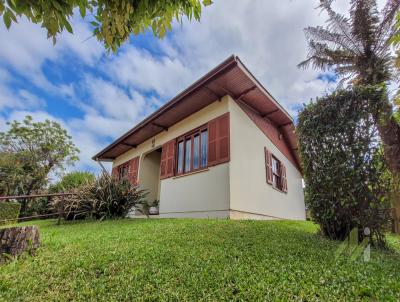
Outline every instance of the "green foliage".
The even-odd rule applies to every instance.
[[[389,42],[399,31],[393,29],[400,6],[400,1],[387,0],[383,9],[379,12],[377,2],[373,0],[349,0],[350,8],[348,16],[335,12],[332,7],[334,2],[330,0],[320,0],[320,8],[326,12],[328,16],[326,26],[306,27],[305,32],[309,48],[308,58],[297,66],[304,68],[310,66],[322,70],[333,70],[342,81],[351,80],[354,84],[373,85],[382,83],[391,79],[393,75],[392,72],[393,62],[391,54],[391,46]]]
[[[146,198],[147,192],[144,190],[139,190],[139,187],[132,185],[128,180],[118,180],[105,174],[103,174],[93,182],[88,183],[75,190],[78,195],[65,198],[65,210],[67,214],[66,219],[85,218],[91,218],[98,219],[124,217],[134,208],[137,208],[141,205],[147,203]]]
[[[93,17],[90,22],[93,27],[93,35],[104,44],[106,48],[114,51],[126,41],[131,33],[137,35],[151,29],[154,35],[163,38],[167,30],[171,30],[174,21],[181,22],[182,16],[186,16],[190,20],[194,18],[197,22],[200,18],[202,4],[206,6],[212,4],[211,0],[131,0],[62,0],[40,1],[0,0],[0,13],[3,17],[4,23],[8,29],[13,22],[17,22],[17,17],[25,16],[33,23],[41,24],[47,31],[48,37],[53,39],[55,44],[57,35],[65,30],[72,33],[73,29],[70,23],[70,19],[78,9],[82,19],[87,15]]]
[[[306,205],[311,212],[312,219],[319,224],[323,234],[330,238],[343,240],[355,226],[360,230],[360,239],[363,239],[363,231],[366,227],[370,228],[373,241],[376,245],[384,246],[384,227],[389,218],[385,209],[390,207],[390,200],[391,178],[383,159],[382,150],[374,123],[374,116],[379,114],[380,102],[386,93],[385,89],[380,89],[376,87],[359,88],[339,90],[332,94],[307,105],[300,111],[297,131],[300,145],[300,151],[304,169]],[[373,104],[370,100],[375,100]]]
[[[54,221],[35,221],[40,228],[42,245],[35,257],[8,264],[0,269],[0,301],[129,301],[143,300],[150,301],[400,301],[400,295],[400,237],[389,237],[396,251],[389,252],[372,249],[370,262],[348,261],[345,257],[335,261],[335,252],[341,243],[322,238],[317,233],[317,227],[309,222],[279,221],[242,221],[215,219],[125,219],[121,220],[66,222],[57,227]]]
[[[0,201],[0,225],[5,224],[9,224],[16,223],[19,216],[21,206],[19,203],[15,202],[6,202],[2,201],[1,203]]]
[[[399,19],[395,20],[400,8],[400,1],[387,0],[383,8],[379,11],[377,1],[373,0],[350,0],[350,10],[348,16],[333,11],[333,0],[320,0],[320,8],[324,10],[328,16],[326,26],[309,27],[305,29],[306,37],[308,41],[309,51],[307,59],[298,65],[304,68],[310,65],[316,69],[334,71],[340,80],[340,84],[347,82],[353,85],[379,85],[395,79],[392,41],[400,32],[400,26]],[[400,125],[393,114],[393,104],[386,95],[386,102],[380,101],[380,114],[375,116],[375,124],[378,128],[384,151],[385,160],[394,178],[400,179]],[[375,107],[375,100],[371,98],[371,106]],[[400,196],[400,192],[395,187],[393,190]],[[399,196],[397,206],[400,211],[400,201]]]
[[[50,199],[49,199],[45,197],[39,197],[41,198],[36,198],[30,199],[27,201],[26,206],[23,213],[20,217],[30,217],[49,214],[54,213],[55,211],[54,207]],[[39,219],[43,219],[47,217],[39,217]]]
[[[27,116],[22,123],[15,121],[9,123],[9,131],[0,133],[0,195],[28,195],[33,192],[37,192],[45,188],[48,183],[48,177],[50,173],[57,173],[61,171],[68,165],[73,165],[76,160],[78,160],[77,154],[79,151],[72,142],[72,138],[68,135],[67,131],[54,121],[34,122],[30,116]],[[22,200],[21,214],[24,216],[27,202]]]
[[[49,193],[53,193],[68,192],[71,190],[81,187],[89,183],[91,183],[95,181],[95,176],[94,174],[90,172],[75,171],[67,174],[63,176],[61,180],[55,184],[51,185],[49,189]]]

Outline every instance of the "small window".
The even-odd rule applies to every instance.
[[[272,183],[274,187],[280,190],[282,189],[281,170],[281,165],[279,161],[273,155],[272,158],[272,173],[273,181]]]
[[[176,161],[177,162],[176,167],[177,174],[187,173],[198,170],[201,168],[207,168],[207,154],[208,138],[206,125],[182,137],[178,138]]]
[[[275,188],[287,194],[287,189],[288,189],[287,185],[286,168],[284,164],[280,161],[264,146],[265,163],[266,173],[266,180],[267,184],[271,185]]]
[[[119,169],[119,179],[123,179],[128,178],[129,172],[129,164],[127,163],[120,165],[118,169]]]

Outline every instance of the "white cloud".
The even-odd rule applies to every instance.
[[[25,18],[21,18],[17,24],[13,23],[8,31],[4,26],[0,26],[0,37],[8,37],[3,42],[0,48],[0,63],[4,66],[10,68],[39,87],[54,93],[58,92],[57,87],[47,78],[43,72],[43,66],[46,61],[59,62],[66,58],[70,59],[71,55],[79,58],[74,63],[84,64],[92,66],[98,62],[104,52],[103,47],[95,38],[90,38],[91,34],[88,24],[85,23],[77,18],[72,21],[75,31],[73,35],[67,32],[63,32],[58,38],[57,43],[54,47],[52,41],[46,38],[47,36],[46,30],[37,25],[30,22]]]
[[[22,90],[12,91],[8,86],[3,83],[0,83],[0,109],[3,110],[7,108],[10,109],[33,109],[45,107],[46,103],[43,99],[40,98],[26,90]]]
[[[311,70],[299,70],[296,65],[306,58],[307,48],[303,30],[306,26],[322,24],[324,19],[319,15],[320,11],[315,9],[319,1],[288,1],[243,0],[234,2],[224,1],[215,1],[213,5],[204,9],[201,22],[184,23],[183,27],[177,27],[169,40],[179,51],[181,60],[185,66],[189,66],[196,74],[198,69],[203,73],[211,68],[233,53],[237,54],[253,73],[276,98],[281,103],[289,109],[295,103],[300,103],[304,102],[325,90],[326,84],[317,79],[318,72]],[[299,86],[309,87],[313,81],[317,81],[312,90],[303,89],[299,95]]]
[[[150,108],[148,103],[142,95],[135,91],[127,92],[108,81],[99,78],[87,77],[85,83],[85,87],[90,97],[91,103],[96,109],[104,115],[113,118],[129,121],[132,123],[136,122],[146,114],[147,114]]]
[[[155,57],[147,51],[139,49],[135,47],[128,47],[113,58],[106,64],[105,69],[113,80],[121,84],[128,86],[132,86],[142,91],[155,91],[161,96],[172,96],[189,84],[193,77],[192,71],[185,66],[177,57],[172,58],[165,55],[159,57]]]
[[[85,129],[85,131],[90,133],[99,137],[106,137],[114,139],[131,128],[135,125],[132,121],[128,119],[124,119],[108,118],[101,115],[91,114],[87,114],[81,119],[74,119],[70,121],[70,125],[75,129]],[[98,150],[91,155],[93,155],[99,151]]]
[[[317,79],[319,71],[298,69],[297,64],[306,58],[307,48],[303,30],[306,26],[323,24],[326,18],[316,9],[319,1],[286,1],[245,0],[232,2],[220,0],[208,7],[204,8],[201,22],[186,22],[174,26],[174,30],[167,38],[156,43],[156,56],[147,51],[131,45],[121,51],[105,65],[104,69],[113,81],[126,87],[133,87],[142,91],[156,91],[164,100],[177,94],[198,78],[232,54],[237,54],[269,91],[290,111],[295,104],[306,102],[311,98],[324,92],[330,84]]]
[[[93,35],[91,30],[87,24],[83,21],[77,18],[73,19],[73,34],[65,32],[58,38],[58,42],[56,48],[65,54],[65,53],[70,51],[73,53],[85,64],[92,66],[98,62],[104,52],[103,46],[97,40]]]

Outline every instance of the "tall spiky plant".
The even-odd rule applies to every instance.
[[[320,8],[328,14],[327,26],[309,27],[305,29],[305,34],[308,41],[309,51],[307,59],[298,65],[301,68],[311,67],[322,70],[333,70],[340,79],[340,84],[347,83],[351,85],[377,85],[386,84],[394,75],[393,69],[394,60],[392,56],[391,42],[394,36],[399,34],[400,28],[395,26],[396,16],[400,8],[400,0],[388,0],[383,9],[379,11],[375,0],[350,0],[350,11],[348,16],[335,12],[332,7],[332,0],[320,0]],[[400,180],[400,126],[393,114],[393,105],[386,94],[386,101],[382,105],[375,117],[375,121],[384,146],[385,160],[395,179]],[[400,216],[400,194],[396,195],[396,206]],[[371,102],[376,101],[371,98]]]

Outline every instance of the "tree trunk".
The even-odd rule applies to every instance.
[[[0,229],[0,264],[7,262],[10,259],[21,255],[26,252],[34,256],[36,250],[40,244],[39,234],[39,230],[37,226],[24,226],[22,227],[15,227]]]
[[[393,176],[393,182],[394,188],[393,193],[394,207],[396,212],[395,227],[396,233],[400,233],[400,224],[399,220],[400,216],[400,126],[393,116],[393,112],[392,107],[388,99],[382,106],[379,118],[377,122],[379,133],[381,137],[383,143],[385,158],[387,164]]]

